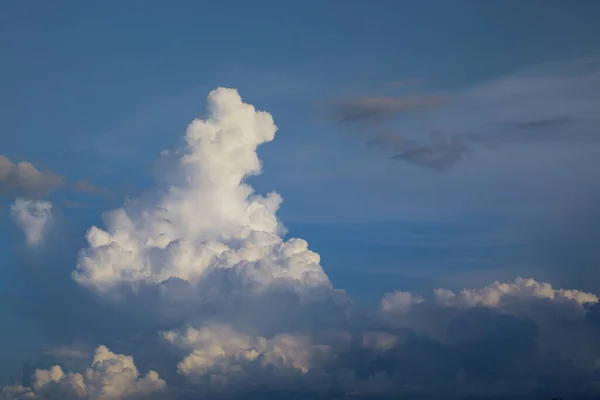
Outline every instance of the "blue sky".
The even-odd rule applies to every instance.
[[[42,279],[57,280],[70,276],[90,225],[102,224],[100,214],[153,187],[151,172],[159,153],[179,140],[192,118],[204,116],[208,91],[220,86],[236,88],[244,100],[272,114],[279,129],[275,140],[258,148],[264,173],[248,180],[260,194],[275,190],[285,199],[278,214],[291,236],[304,238],[321,256],[321,264],[332,282],[365,306],[376,305],[383,293],[398,290],[423,292],[439,287],[455,290],[523,276],[565,287],[598,292],[600,281],[597,250],[600,155],[600,6],[594,1],[430,1],[324,2],[238,1],[204,2],[117,1],[87,2],[65,0],[58,2],[4,2],[0,7],[0,38],[2,57],[0,84],[1,155],[60,175],[65,184],[43,197],[54,205],[52,233],[42,248],[28,248],[8,209],[16,196],[0,187],[2,206],[0,238],[0,289],[23,302],[23,308],[0,303],[0,316],[10,328],[0,333],[0,354],[7,354],[11,362],[0,363],[0,384],[20,376],[21,366],[47,345],[47,335],[32,313],[22,312],[48,293],[27,291],[41,283],[28,281],[37,265],[47,263]],[[354,124],[336,116],[352,99],[388,99],[369,117]],[[410,110],[393,99],[420,100],[426,105]],[[83,180],[99,190],[76,189]]]

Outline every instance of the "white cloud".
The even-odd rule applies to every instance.
[[[27,388],[19,385],[5,387],[0,394],[0,400],[7,400],[28,398],[41,399],[68,399],[111,400],[116,400],[136,396],[143,396],[164,390],[166,386],[165,381],[159,378],[157,372],[151,371],[141,378],[132,357],[113,353],[104,346],[99,346],[96,350],[92,365],[83,374],[66,372],[59,366],[54,366],[47,370],[36,370],[33,377],[31,388]]]
[[[384,296],[380,305],[381,311],[394,330],[410,330],[447,345],[452,345],[486,339],[487,332],[493,329],[486,318],[506,318],[507,322],[513,318],[523,323],[525,331],[533,329],[527,336],[537,351],[544,355],[558,355],[583,368],[594,368],[600,349],[597,343],[597,333],[587,325],[586,318],[590,307],[598,303],[599,299],[595,294],[569,289],[555,289],[549,283],[539,282],[532,279],[517,278],[512,282],[495,282],[480,289],[464,289],[458,292],[445,289],[435,289],[432,299],[410,304],[406,301],[395,302],[388,300],[398,297],[405,299],[409,298],[406,293],[389,293]]]
[[[178,369],[181,374],[193,378],[201,377],[218,368],[223,374],[239,369],[240,365],[247,363],[262,366],[270,365],[282,368],[291,368],[306,373],[311,368],[311,364],[315,357],[325,355],[329,350],[327,346],[313,346],[307,338],[299,335],[279,334],[269,339],[262,337],[253,337],[236,331],[226,325],[218,324],[211,324],[198,329],[189,327],[182,332],[169,331],[163,334],[165,339],[178,347],[192,351],[178,365]]]
[[[122,284],[157,284],[172,278],[182,279],[195,286],[215,270],[229,274],[243,285],[251,284],[260,289],[276,281],[282,280],[304,287],[331,286],[321,267],[319,255],[309,250],[306,241],[299,239],[282,240],[281,234],[285,231],[275,214],[282,200],[274,191],[266,196],[257,195],[244,179],[261,172],[261,164],[256,152],[257,146],[273,139],[277,129],[270,114],[258,111],[253,106],[243,102],[236,90],[220,88],[211,92],[208,98],[210,116],[205,120],[197,119],[189,125],[182,145],[174,151],[164,151],[156,172],[157,189],[127,204],[122,208],[104,214],[105,229],[91,227],[86,235],[90,246],[81,253],[74,277],[79,283],[100,293],[106,293]]]
[[[380,302],[380,308],[384,311],[390,311],[405,312],[409,310],[412,305],[422,303],[424,300],[420,297],[414,294],[407,292],[396,291],[384,295]]]
[[[15,223],[22,229],[25,234],[27,245],[31,247],[41,244],[47,231],[48,225],[52,219],[52,204],[46,201],[22,199],[20,198],[15,200],[11,207],[11,216]]]
[[[434,292],[435,300],[439,303],[447,306],[470,307],[478,306],[493,307],[499,307],[502,301],[508,298],[518,298],[522,300],[527,300],[528,298],[545,299],[556,301],[573,301],[580,305],[598,303],[599,299],[596,295],[577,290],[555,289],[549,283],[539,282],[532,279],[516,278],[514,282],[508,283],[495,282],[492,284],[480,289],[464,289],[458,293],[443,289],[438,289]]]
[[[433,299],[436,304],[447,307],[468,308],[479,306],[493,308],[502,308],[505,302],[511,300],[517,300],[524,303],[536,299],[544,299],[556,302],[569,302],[581,306],[599,303],[599,298],[594,294],[572,289],[554,289],[551,284],[518,277],[512,282],[505,283],[497,281],[480,289],[464,289],[457,293],[449,289],[435,289]],[[406,313],[415,305],[425,303],[425,299],[409,292],[396,291],[384,294],[380,302],[380,309],[385,312]]]

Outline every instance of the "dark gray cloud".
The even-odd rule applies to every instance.
[[[49,171],[40,171],[32,164],[26,161],[15,163],[5,156],[0,155],[0,195],[17,196],[40,198],[45,196],[65,183],[64,178],[56,173]]]
[[[370,123],[379,122],[396,116],[400,114],[413,111],[429,109],[441,105],[447,100],[440,96],[403,97],[381,97],[373,96],[371,97],[362,97],[354,98],[342,101],[332,107],[330,111],[332,118],[340,122],[347,123],[360,123],[358,122]]]
[[[566,116],[558,116],[554,117],[550,117],[542,119],[539,119],[522,122],[517,122],[513,123],[514,127],[518,129],[525,130],[531,130],[556,127],[570,124],[574,122],[573,118]]]
[[[402,161],[429,168],[439,171],[443,171],[451,167],[464,158],[470,151],[470,147],[458,140],[454,140],[449,142],[436,142],[424,144],[416,144],[409,146],[404,149],[399,149],[397,153],[390,157],[395,160]]]
[[[368,146],[377,146],[390,155],[390,159],[408,163],[438,171],[443,171],[451,167],[463,159],[471,150],[466,139],[458,135],[448,138],[441,134],[432,134],[430,141],[419,141],[408,139],[394,131],[389,129],[384,129],[372,134],[372,138],[366,142]]]
[[[437,95],[402,97],[360,97],[341,102],[330,111],[334,119],[353,129],[357,128],[367,139],[368,144],[377,144],[389,151],[394,151],[393,158],[432,169],[443,170],[463,159],[469,148],[474,150],[481,145],[492,148],[508,162],[521,148],[532,144],[540,148],[530,155],[534,160],[540,152],[552,152],[552,146],[574,146],[580,143],[600,142],[600,122],[597,111],[600,107],[600,80],[599,63],[594,59],[568,63],[559,63],[531,67],[463,89]],[[424,116],[445,133],[449,140],[427,140],[429,129],[415,128],[410,118]],[[394,132],[398,132],[413,141],[409,149],[405,140],[400,151],[394,152],[401,141]],[[490,153],[486,153],[477,149],[477,155],[490,158]],[[397,116],[404,117],[393,120]]]
[[[360,97],[341,102],[333,108],[331,114],[336,121],[343,123],[358,123],[364,134],[369,137],[365,143],[369,146],[377,146],[389,154],[390,159],[401,161],[433,170],[444,171],[460,161],[470,149],[464,139],[459,140],[458,136],[447,138],[439,132],[431,132],[424,130],[425,136],[429,136],[431,140],[424,140],[418,137],[409,139],[390,128],[382,126],[384,121],[405,113],[428,110],[442,105],[448,101],[444,96],[416,96],[414,97]]]
[[[73,190],[94,195],[106,195],[110,194],[110,191],[106,189],[97,187],[95,184],[88,179],[83,180],[79,180],[75,182],[72,186]]]
[[[96,198],[109,197],[113,194],[110,190],[98,187],[88,179],[75,181],[71,183],[61,175],[52,171],[38,169],[31,163],[27,161],[14,162],[4,155],[0,155],[0,199],[21,201],[18,198],[30,200],[38,201],[58,192],[62,205],[68,208],[83,207],[90,205],[78,200],[82,195],[94,196]],[[26,231],[30,230],[24,227],[32,227],[31,223],[17,222]],[[29,211],[24,215],[28,218]],[[0,204],[0,214],[3,208]]]

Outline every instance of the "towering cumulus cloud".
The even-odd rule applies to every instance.
[[[219,88],[209,94],[209,117],[205,120],[197,119],[189,125],[183,144],[176,150],[163,152],[156,175],[158,190],[104,215],[105,230],[93,226],[86,235],[90,247],[81,253],[75,277],[78,282],[101,293],[108,293],[125,285],[159,284],[173,278],[181,279],[192,285],[197,285],[219,270],[227,270],[229,278],[253,286],[258,291],[276,280],[286,280],[308,286],[330,285],[319,263],[319,256],[307,248],[307,243],[299,238],[283,242],[281,235],[283,229],[275,215],[282,199],[276,192],[263,196],[256,194],[250,186],[244,183],[245,177],[261,173],[261,164],[256,152],[258,146],[273,139],[277,129],[270,114],[258,111],[252,106],[243,102],[236,90]]]

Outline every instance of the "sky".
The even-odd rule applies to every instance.
[[[304,399],[381,399],[406,397],[411,399],[596,398],[600,395],[600,256],[597,249],[600,238],[600,41],[600,5],[594,1],[329,1],[279,2],[270,0],[206,2],[114,1],[94,2],[4,1],[0,6],[0,122],[0,320],[0,399]]]

